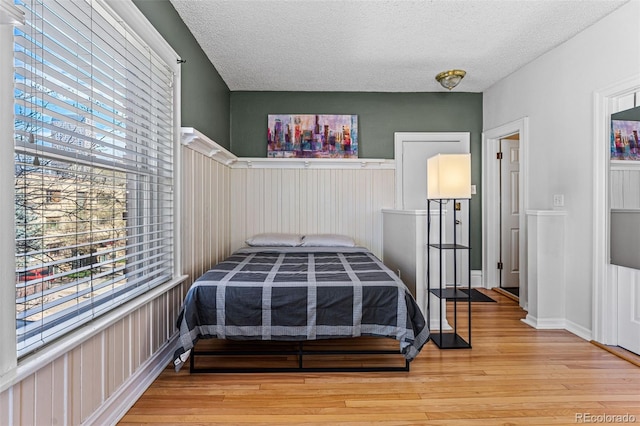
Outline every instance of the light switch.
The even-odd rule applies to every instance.
[[[563,207],[564,205],[564,195],[562,194],[554,194],[553,197],[553,206],[556,207]]]

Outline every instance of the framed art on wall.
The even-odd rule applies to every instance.
[[[358,158],[358,120],[357,115],[301,114],[268,114],[267,143],[267,157],[274,158],[290,157],[295,158]]]
[[[611,120],[611,160],[640,160],[640,121],[630,120],[614,120]]]

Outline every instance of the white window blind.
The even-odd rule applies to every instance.
[[[18,356],[26,354],[151,288],[171,279],[173,275],[174,171],[173,155],[174,125],[173,73],[170,67],[135,35],[114,12],[98,0],[34,0],[15,2],[25,13],[26,24],[15,28],[14,62],[15,70],[15,129],[16,307]]]

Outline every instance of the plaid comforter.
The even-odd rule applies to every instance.
[[[178,318],[179,346],[174,355],[174,363],[177,371],[187,359],[193,346],[201,338],[299,341],[342,337],[375,336],[394,338],[400,342],[400,350],[410,362],[428,340],[429,334],[423,315],[409,291],[399,278],[371,253],[364,248],[294,247],[263,248],[253,247],[239,250],[200,277],[189,290]]]

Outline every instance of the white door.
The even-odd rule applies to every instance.
[[[640,270],[621,267],[617,267],[618,283],[618,345],[635,353],[640,355]]]
[[[500,150],[501,154],[500,163],[500,193],[501,235],[500,239],[501,249],[501,259],[502,267],[500,288],[518,288],[520,270],[519,247],[520,234],[519,223],[519,168],[519,142],[518,135],[511,137],[500,140]]]

